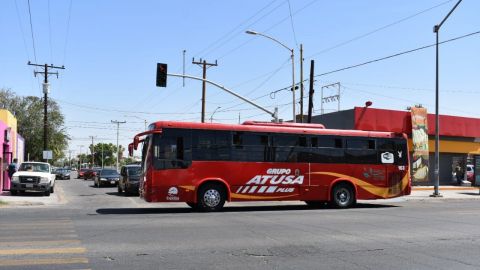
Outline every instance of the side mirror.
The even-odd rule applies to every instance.
[[[140,140],[138,136],[135,136],[134,139],[133,145],[133,149],[137,150],[139,142],[140,142]]]
[[[134,146],[132,143],[128,145],[128,152],[130,157],[134,156],[133,155]]]

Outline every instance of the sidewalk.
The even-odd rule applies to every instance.
[[[413,186],[412,189],[411,195],[404,197],[407,200],[420,200],[431,199],[435,200],[442,199],[480,199],[479,187],[452,186],[439,186],[439,192],[442,197],[438,198],[432,197],[429,196],[433,194],[434,188],[433,186]]]
[[[442,197],[430,197],[433,194],[434,186],[414,186],[412,189],[411,195],[392,199],[387,199],[387,201],[429,200],[461,200],[466,199],[473,200],[480,199],[479,187],[449,186],[439,186],[439,192]],[[5,191],[0,194],[0,209],[3,207],[48,206],[65,204],[67,200],[62,189],[58,185],[55,192],[48,197],[42,196],[42,193],[29,193],[16,196],[11,196],[9,192]]]
[[[56,185],[55,189],[55,193],[52,193],[49,197],[45,196],[41,193],[33,192],[29,192],[15,196],[11,196],[9,191],[4,191],[0,193],[0,209],[3,207],[11,207],[34,206],[56,205],[63,204],[66,202],[64,194],[63,189]]]

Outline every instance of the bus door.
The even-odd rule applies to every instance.
[[[408,153],[407,148],[406,141],[401,139],[377,139],[379,159],[380,164],[384,166],[386,170],[387,182],[387,187],[389,187],[388,196],[396,195],[401,191],[401,187],[400,182],[402,181],[403,177],[408,171]]]

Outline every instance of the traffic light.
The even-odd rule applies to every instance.
[[[166,87],[167,77],[167,64],[161,63],[157,63],[157,67],[156,82],[156,86],[159,87]]]

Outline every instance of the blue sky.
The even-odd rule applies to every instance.
[[[246,35],[244,30],[251,29],[271,36],[296,50],[296,77],[299,81],[299,44],[304,46],[304,78],[308,79],[310,60],[315,60],[315,75],[434,43],[433,26],[440,22],[457,1],[433,0],[414,1],[350,0],[339,1],[327,0],[166,1],[30,0],[35,51],[33,45],[27,0],[5,0],[0,2],[0,35],[2,42],[0,53],[0,87],[11,89],[20,95],[41,96],[41,79],[33,78],[33,67],[26,65],[28,61],[66,66],[59,78],[51,77],[51,97],[59,103],[65,116],[68,133],[72,138],[69,148],[75,153],[84,152],[91,141],[90,136],[96,136],[95,141],[116,143],[116,127],[110,120],[127,121],[120,127],[120,143],[126,147],[136,133],[143,131],[145,119],[148,123],[161,120],[200,121],[201,103],[201,82],[186,79],[185,88],[180,78],[168,77],[168,88],[156,88],[155,83],[156,62],[168,63],[169,72],[182,73],[184,49],[186,51],[186,74],[201,76],[201,67],[192,64],[192,58],[218,62],[218,66],[207,69],[207,78],[250,98],[270,109],[278,105],[281,119],[290,120],[292,116],[292,96],[290,91],[282,91],[273,96],[271,92],[291,85],[291,65],[288,51],[272,41],[260,36]],[[341,109],[350,109],[372,100],[373,107],[403,110],[415,104],[421,104],[434,113],[435,81],[435,47],[341,72],[315,77],[314,114],[320,114],[320,86],[341,82]],[[480,34],[440,45],[440,114],[480,117],[477,104],[479,96]],[[207,86],[207,120],[215,109],[214,122],[231,123],[248,120],[270,120],[269,115],[212,86]],[[480,1],[464,0],[441,28],[440,41],[480,31]],[[324,103],[325,112],[336,111],[338,103]],[[325,89],[325,95],[334,95],[334,89]]]

